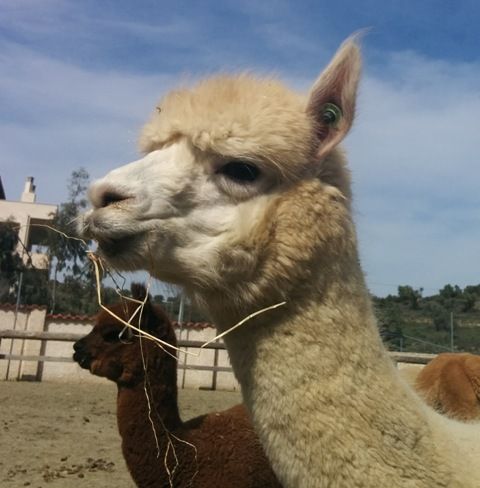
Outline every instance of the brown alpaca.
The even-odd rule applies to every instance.
[[[429,404],[440,412],[450,417],[466,421],[480,419],[480,356],[467,353],[442,353],[427,364],[418,375],[415,383],[415,387],[425,400]]]
[[[97,316],[94,328],[88,335],[74,344],[74,358],[82,368],[89,369],[93,374],[105,377],[115,382],[118,386],[117,407],[117,418],[119,431],[122,438],[122,451],[131,475],[137,485],[142,488],[177,487],[207,488],[222,487],[243,488],[280,487],[258,441],[244,406],[239,405],[222,412],[208,414],[183,422],[180,418],[177,401],[177,360],[150,340],[140,339],[132,334],[122,333],[124,326],[105,311],[101,311]],[[161,308],[147,301],[142,314],[141,328],[172,345],[176,345],[176,338],[171,323]],[[115,314],[124,319],[131,317],[138,305],[128,301],[109,307]],[[134,295],[141,298],[145,297],[145,288],[133,286]],[[150,415],[146,391],[150,401],[151,411]],[[153,428],[158,439],[157,447]],[[142,351],[146,369],[142,360]]]

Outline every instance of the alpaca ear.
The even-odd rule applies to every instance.
[[[353,122],[355,109],[356,95],[361,69],[361,59],[360,50],[354,38],[349,38],[341,46],[328,66],[320,75],[311,90],[307,107],[307,111],[313,118],[318,141],[317,158],[322,159],[341,141],[348,132]]]
[[[151,295],[147,291],[145,285],[138,283],[132,282],[131,286],[131,290],[132,298],[139,301],[144,302],[144,305],[141,314],[141,318],[142,328],[148,329],[152,314],[154,315],[152,307],[151,299]]]
[[[136,299],[137,300],[144,301],[147,294],[147,291],[145,285],[136,282],[132,282],[131,285],[131,292],[132,298]],[[150,295],[147,299],[148,302],[150,298]]]

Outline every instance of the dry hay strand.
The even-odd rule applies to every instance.
[[[248,321],[253,318],[266,312],[277,308],[283,306],[288,302],[283,301],[278,303],[264,308],[252,313],[247,316],[225,331],[219,334],[213,338],[201,345],[200,348],[201,350],[217,340],[222,338]]]
[[[99,307],[106,311],[110,315],[127,327],[157,343],[160,347],[174,349],[183,354],[193,354],[193,353],[180,349],[168,343],[157,338],[135,326],[131,322],[144,307],[148,297],[148,293],[150,286],[150,279],[147,285],[147,292],[144,300],[138,300],[123,294],[116,283],[115,279],[109,269],[105,265],[101,257],[89,249],[87,243],[84,239],[66,234],[66,233],[52,226],[45,224],[30,224],[33,226],[46,228],[57,233],[67,239],[75,240],[81,242],[85,247],[85,251],[87,256],[94,267],[96,283],[97,300]],[[102,287],[101,281],[104,275],[110,276],[116,285],[116,291],[122,300],[129,300],[138,303],[139,305],[132,315],[127,321],[117,315],[109,309],[103,304],[101,291]]]
[[[96,283],[97,301],[99,306],[122,324],[136,332],[140,335],[151,340],[164,349],[166,347],[174,350],[185,355],[189,354],[197,357],[200,355],[187,350],[178,348],[164,341],[133,325],[131,321],[136,317],[138,313],[142,313],[145,305],[148,299],[151,282],[151,276],[146,287],[146,293],[143,300],[139,300],[122,294],[120,289],[116,283],[115,279],[109,269],[99,255],[89,249],[87,242],[83,239],[69,235],[53,227],[46,224],[30,224],[32,225],[47,228],[63,236],[64,238],[76,240],[84,244],[86,253],[94,268]],[[131,301],[139,304],[130,318],[125,320],[114,313],[103,304],[101,291],[102,287],[101,281],[104,275],[110,276],[116,285],[115,290],[121,299]],[[228,329],[201,345],[200,350],[206,347],[210,344],[222,338],[255,317],[266,312],[277,308],[286,304],[286,300],[279,303],[263,308],[250,314],[238,322]]]
[[[187,441],[180,438],[168,430],[157,410],[155,410],[156,417],[162,427],[163,431],[167,438],[167,448],[165,452],[163,461],[165,470],[169,480],[170,487],[173,488],[173,481],[175,473],[180,464],[172,438],[188,446],[193,449],[196,469],[190,480],[190,484],[192,483],[198,472],[198,451],[195,445]],[[161,456],[159,441],[155,423],[152,417],[152,405],[150,397],[151,388],[148,373],[147,364],[144,353],[142,336],[139,341],[143,368],[144,370],[144,390],[148,408],[148,417],[155,440],[157,452],[157,458]],[[174,465],[171,469],[168,464],[168,457],[171,450],[174,458]],[[140,314],[139,322],[141,322],[141,316]]]
[[[157,457],[161,456],[158,435],[152,415],[153,411],[150,395],[151,389],[148,377],[147,364],[145,358],[142,339],[151,340],[166,353],[178,361],[178,357],[169,350],[174,350],[181,354],[199,357],[201,350],[217,340],[221,339],[253,318],[264,313],[285,305],[285,301],[260,309],[248,315],[228,329],[201,345],[198,353],[179,348],[154,336],[131,323],[139,315],[138,323],[141,324],[141,319],[145,305],[149,297],[149,291],[151,284],[151,275],[147,283],[145,297],[141,300],[122,294],[123,289],[119,287],[113,275],[100,256],[88,248],[87,242],[80,238],[69,235],[47,224],[30,224],[37,226],[44,227],[56,232],[67,239],[74,239],[84,244],[86,254],[94,268],[98,306],[126,327],[119,335],[120,339],[126,329],[138,333],[144,374],[144,390],[148,408],[148,416],[154,437],[157,450]],[[156,416],[168,440],[167,447],[163,460],[165,469],[169,479],[169,486],[173,488],[173,478],[180,464],[173,440],[185,444],[193,449],[197,468],[190,481],[190,485],[198,472],[198,452],[195,445],[180,438],[168,430],[157,411],[155,410]],[[127,321],[116,314],[103,304],[102,297],[102,278],[106,275],[110,276],[115,285],[115,291],[123,301],[130,301],[139,304]],[[171,451],[174,459],[174,466],[170,467],[167,460]],[[125,305],[125,316],[129,316]]]

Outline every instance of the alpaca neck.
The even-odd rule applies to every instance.
[[[354,370],[358,362],[364,367],[381,364],[391,364],[380,341],[369,295],[355,253],[351,259],[335,266],[328,264],[329,258],[315,266],[321,271],[310,277],[313,284],[303,282],[291,283],[288,290],[271,289],[269,301],[251,304],[247,310],[221,309],[227,300],[222,301],[220,307],[210,309],[217,327],[223,332],[250,313],[269,305],[285,301],[285,305],[261,314],[225,336],[224,340],[227,346],[234,371],[243,387],[248,391],[254,388],[259,365],[264,361],[295,364],[295,370],[302,369],[303,361],[298,365],[298,354],[302,356],[304,361],[308,361],[309,353],[313,352],[315,381],[326,381],[338,370],[343,370],[351,364]],[[273,363],[274,370],[282,365]],[[211,300],[214,307],[218,304]]]
[[[177,404],[176,363],[170,369],[159,371],[153,369],[147,372],[147,382],[144,377],[136,384],[132,386],[118,385],[117,406],[117,421],[120,434],[122,438],[122,450],[129,470],[137,485],[144,487],[157,486],[161,477],[165,476],[165,470],[163,462],[170,440],[169,432],[175,431],[182,425]]]
[[[168,429],[176,429],[181,423],[177,400],[176,360],[170,357],[160,358],[161,368],[153,368],[147,364],[147,369],[134,385],[118,385],[117,408],[117,413],[120,429],[122,425],[128,425],[130,419],[134,419],[136,423],[146,422],[151,426],[150,416],[156,424],[162,425]]]
[[[268,377],[280,368],[294,369],[284,378],[295,386],[308,372],[314,382],[329,382],[338,375],[345,375],[347,370],[370,369],[391,371],[391,362],[386,353],[379,337],[369,297],[362,278],[358,275],[352,278],[353,282],[341,287],[336,285],[323,287],[321,294],[315,289],[308,294],[305,289],[301,298],[297,295],[292,301],[272,312],[268,311],[225,337],[225,341],[231,357],[233,367],[242,385],[247,393],[259,387],[258,376],[264,370]],[[284,375],[279,374],[279,379]]]
[[[433,460],[435,474],[426,476],[427,481],[414,486],[426,487],[440,476],[451,476],[441,465],[442,456],[435,452],[425,412],[413,393],[404,388],[379,338],[369,298],[359,267],[351,264],[349,271],[341,273],[343,280],[305,290],[280,311],[268,312],[225,337],[233,367],[262,443],[276,473],[285,487],[327,487],[376,486],[374,465],[378,467],[378,459],[388,455],[398,463],[381,465],[388,475],[397,476],[408,465],[426,457]],[[353,466],[357,466],[351,480],[341,480]],[[312,465],[318,470],[312,475]]]
[[[181,424],[177,400],[177,393],[176,384],[173,386],[169,386],[158,380],[153,372],[147,375],[148,381],[142,380],[133,387],[118,385],[117,408],[117,414],[120,423],[120,418],[135,418],[137,423],[144,421],[150,425],[149,414],[156,423],[162,424],[168,429],[174,429]]]

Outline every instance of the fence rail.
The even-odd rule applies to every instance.
[[[437,354],[424,353],[404,352],[390,352],[390,357],[397,363],[423,364],[426,364],[432,360]]]
[[[80,334],[64,333],[43,332],[33,331],[9,330],[0,330],[0,339],[17,339],[40,340],[48,340],[70,342],[75,342],[85,336]]]
[[[183,370],[208,371],[213,373],[212,384],[212,389],[216,389],[217,373],[222,372],[233,373],[232,367],[220,366],[217,365],[218,359],[218,351],[225,350],[224,344],[220,342],[213,342],[205,345],[202,341],[179,340],[176,347],[187,348],[201,348],[215,350],[215,363],[213,366],[190,364],[184,364],[179,361],[178,369]],[[0,344],[2,339],[36,340],[45,341],[75,342],[86,336],[83,334],[46,332],[34,331],[8,330],[0,330]],[[0,353],[0,360],[15,361],[30,361],[42,363],[49,362],[59,362],[74,363],[73,357],[34,355],[9,354]]]
[[[60,362],[73,363],[74,361],[72,357],[50,356],[34,356],[26,355],[10,354],[6,354],[0,353],[0,360],[13,360],[22,361],[45,362]],[[178,363],[178,369],[185,370],[210,371],[217,372],[231,372],[233,371],[231,367],[213,366],[197,365],[193,365]]]
[[[9,330],[0,330],[0,341],[3,339],[13,339],[75,342],[85,335],[69,333],[39,332],[31,331]],[[398,352],[390,352],[391,359],[396,362],[416,364],[426,364],[435,357],[435,354]],[[18,355],[0,354],[0,359],[45,362],[51,361],[66,362],[72,362],[73,358],[48,356],[28,356]],[[205,345],[200,341],[179,340],[176,346],[186,348],[201,348],[217,350],[226,350],[225,345],[221,342],[215,342]],[[180,369],[193,369],[206,371],[229,372],[233,371],[230,367],[189,365],[178,364]]]

